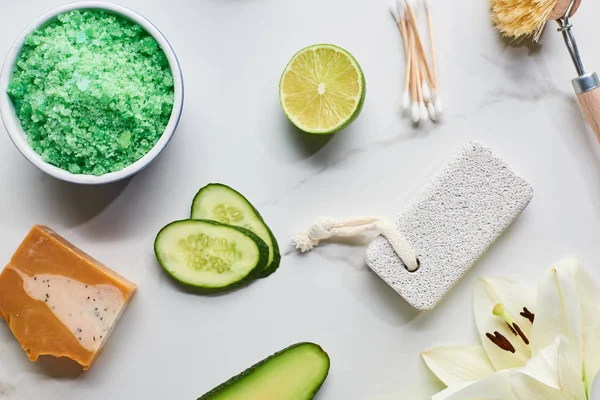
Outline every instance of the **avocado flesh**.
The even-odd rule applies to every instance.
[[[260,362],[201,397],[199,400],[308,400],[313,399],[328,375],[330,363],[328,355],[317,345],[310,343],[301,343],[290,347]]]

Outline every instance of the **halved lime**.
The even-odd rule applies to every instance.
[[[313,134],[332,134],[346,127],[356,119],[360,113],[364,102],[366,89],[364,75],[359,65],[352,55],[343,49],[333,45],[321,44],[308,47],[296,53],[283,72],[280,83],[280,102],[286,115],[294,125],[303,131]]]

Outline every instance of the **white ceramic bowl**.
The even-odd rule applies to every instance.
[[[41,170],[50,175],[61,180],[74,183],[90,185],[104,184],[118,181],[134,175],[150,164],[165,148],[171,139],[178,124],[183,108],[184,93],[182,72],[177,58],[171,46],[164,35],[148,20],[134,11],[118,5],[99,1],[82,1],[61,6],[46,13],[30,24],[14,43],[7,56],[0,77],[0,113],[7,131],[14,144],[24,157]],[[144,157],[120,171],[105,174],[100,176],[81,174],[74,174],[49,164],[42,159],[28,144],[26,137],[7,92],[7,87],[26,35],[58,15],[75,9],[102,9],[120,15],[133,21],[142,26],[158,43],[168,59],[174,80],[174,103],[171,116],[164,132],[156,144]]]

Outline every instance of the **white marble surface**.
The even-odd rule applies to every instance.
[[[192,399],[272,352],[300,340],[321,343],[332,357],[332,371],[318,399],[366,399],[371,395],[395,391],[426,392],[435,384],[419,360],[419,351],[436,344],[473,343],[476,339],[470,303],[472,286],[479,276],[503,274],[533,280],[552,262],[567,255],[579,255],[593,276],[600,280],[600,147],[582,119],[569,82],[575,73],[558,33],[549,28],[540,46],[515,46],[500,40],[489,22],[487,1],[434,0],[442,86],[448,114],[442,124],[414,128],[397,112],[403,71],[399,37],[384,0],[120,0],[149,18],[169,37],[185,70],[186,100],[183,118],[172,144],[154,165],[129,182],[98,188],[74,187],[43,176],[23,159],[0,127],[0,260],[5,263],[33,223],[47,224],[139,285],[139,291],[97,364],[83,375],[49,361],[31,365],[4,324],[0,324],[0,399]],[[488,144],[532,183],[536,196],[527,210],[433,313],[419,315],[364,266],[364,247],[333,244],[301,257],[290,250],[288,239],[319,215],[379,214],[392,216],[462,144],[475,138]],[[278,273],[245,289],[220,297],[199,297],[185,292],[168,280],[153,258],[152,243],[156,232],[169,221],[185,217],[196,189],[211,181],[224,182],[242,191],[258,206],[279,239],[285,255]],[[352,127],[328,140],[304,136],[291,129],[278,105],[277,79],[290,57],[302,46],[326,41],[345,47],[357,57],[367,75],[368,95],[363,114]],[[0,54],[4,54],[21,30],[33,19],[62,0],[0,0]],[[597,49],[599,2],[586,0],[574,22],[586,66],[600,69],[600,54]]]

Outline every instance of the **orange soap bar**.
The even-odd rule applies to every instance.
[[[74,246],[49,228],[42,226],[34,226],[0,275],[0,317],[5,320],[31,361],[36,361],[41,354],[57,357],[68,357],[88,369],[101,351],[136,290],[136,285],[125,279]]]

